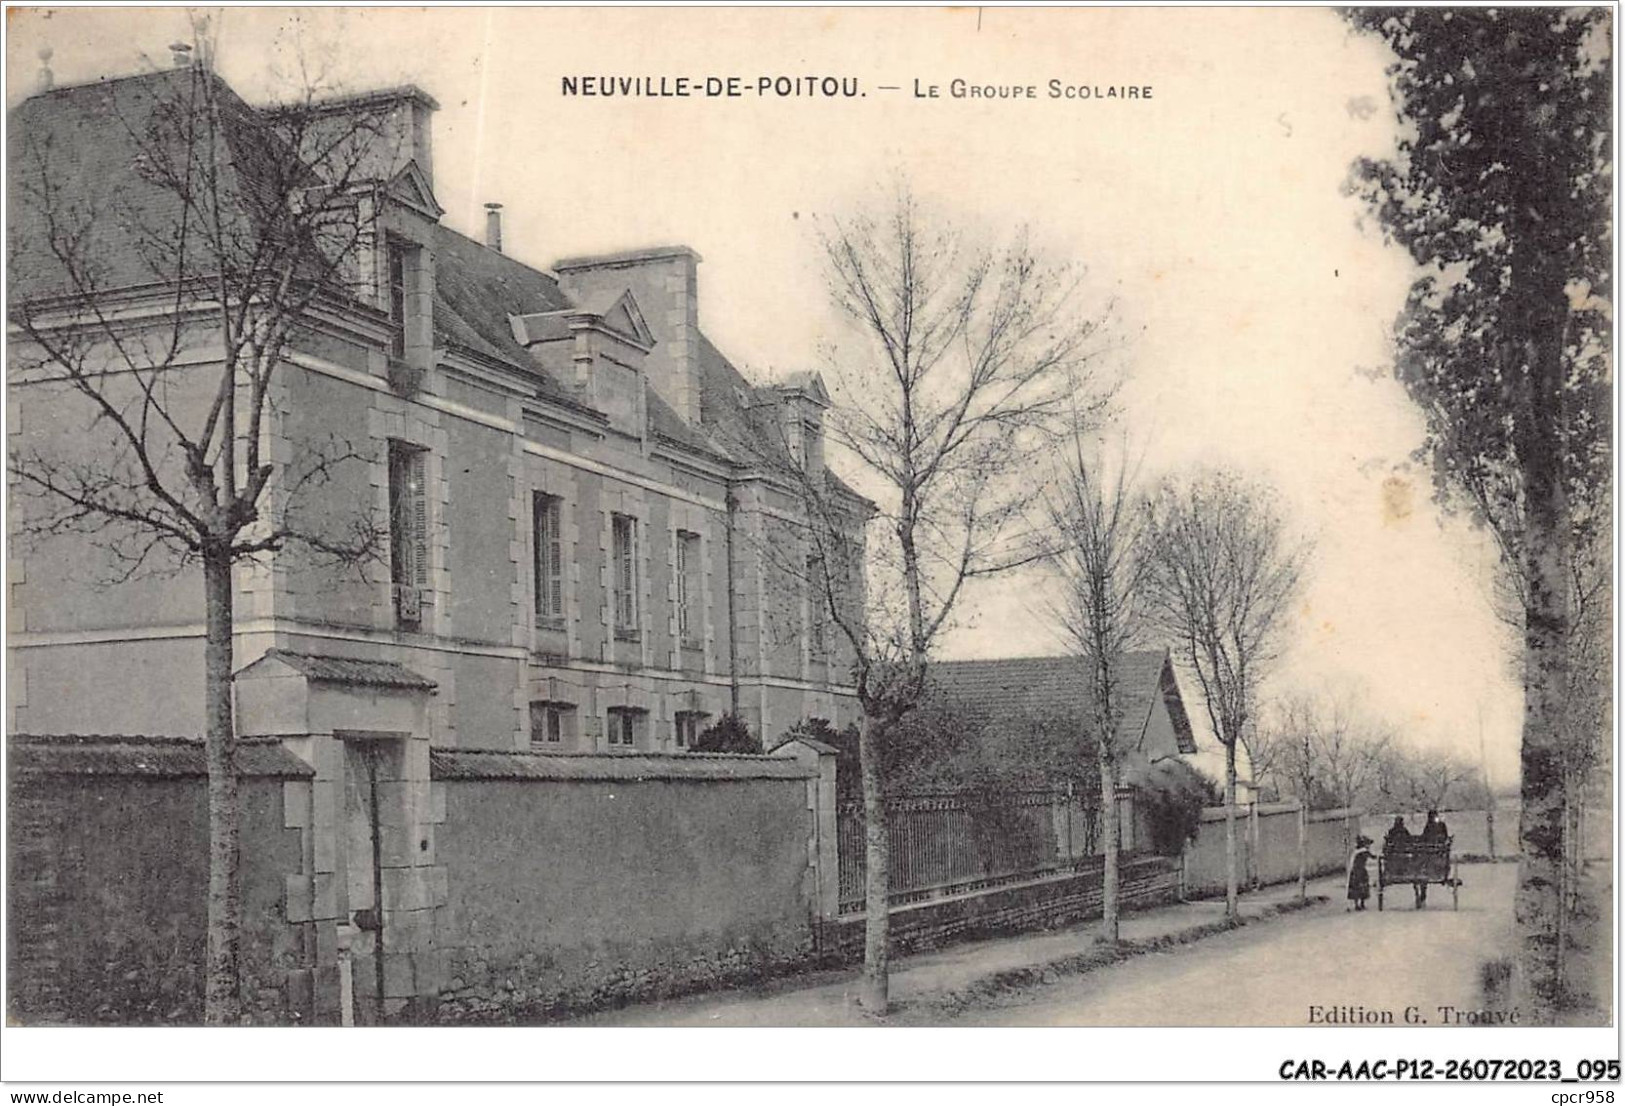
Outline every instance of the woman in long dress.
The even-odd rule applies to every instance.
[[[1367,866],[1372,859],[1370,848],[1372,840],[1362,835],[1356,838],[1356,848],[1349,860],[1347,878],[1347,898],[1354,904],[1353,909],[1357,911],[1364,911],[1370,894],[1370,878]]]

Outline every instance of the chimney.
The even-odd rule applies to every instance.
[[[50,67],[53,51],[52,47],[48,45],[40,47],[37,55],[41,65],[39,72],[39,79],[42,91],[50,91],[54,85],[54,75]]]
[[[192,64],[192,49],[191,45],[178,41],[170,44],[169,48],[172,56],[172,62],[175,68],[186,68]]]
[[[497,252],[502,252],[502,233],[501,212],[503,205],[497,202],[489,202],[484,205],[486,212],[486,222],[485,243],[488,247]]]
[[[578,299],[602,299],[631,291],[657,344],[645,360],[645,377],[662,399],[693,426],[700,423],[700,339],[698,323],[697,271],[700,255],[686,246],[663,246],[601,256],[566,259],[553,264],[566,294]]]

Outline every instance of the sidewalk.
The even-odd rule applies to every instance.
[[[1003,989],[1037,984],[1095,968],[1120,957],[1193,940],[1225,930],[1223,897],[1124,913],[1120,920],[1120,935],[1127,948],[1116,955],[1098,943],[1096,921],[1060,930],[976,940],[894,959],[890,976],[891,1024],[932,1024],[944,1020],[958,1006]],[[608,1010],[555,1023],[576,1026],[779,1026],[814,1027],[874,1024],[854,1004],[860,970],[854,967],[799,975],[748,988],[714,992]],[[1240,904],[1242,921],[1259,921],[1295,907],[1296,883],[1287,883],[1243,895]],[[1309,882],[1310,909],[1331,909],[1331,904],[1316,901],[1316,895],[1337,904],[1342,899],[1343,877],[1332,876]]]

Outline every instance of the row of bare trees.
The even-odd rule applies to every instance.
[[[1291,603],[1300,588],[1310,546],[1292,536],[1268,486],[1217,470],[1163,480],[1152,488],[1137,487],[1127,450],[1088,445],[1077,427],[1049,509],[1057,541],[1055,557],[1063,584],[1057,619],[1089,672],[1095,737],[1103,790],[1122,782],[1117,737],[1121,707],[1115,662],[1127,649],[1153,642],[1166,646],[1198,685],[1211,728],[1225,750],[1227,915],[1236,915],[1239,891],[1236,809],[1238,747],[1251,730],[1261,686],[1279,656]],[[1104,936],[1117,940],[1116,826],[1106,819]]]
[[[862,712],[859,746],[866,831],[866,949],[862,1005],[877,1013],[887,1010],[888,877],[884,769],[890,737],[929,694],[929,659],[970,581],[1042,561],[1058,570],[1061,584],[1053,612],[1088,673],[1093,706],[1086,728],[1097,752],[1102,809],[1112,810],[1121,781],[1119,657],[1138,643],[1163,643],[1198,681],[1212,727],[1227,750],[1228,910],[1236,911],[1235,747],[1249,727],[1261,683],[1275,660],[1308,547],[1293,539],[1269,489],[1231,473],[1207,472],[1147,484],[1126,453],[1103,445],[1115,388],[1109,366],[1113,307],[1090,308],[1079,270],[1046,261],[1019,235],[1004,249],[981,248],[902,189],[878,213],[823,223],[820,240],[831,300],[845,325],[824,366],[835,402],[830,435],[856,463],[876,513],[866,529],[818,473],[801,483],[821,600],[855,656],[854,679]],[[1117,939],[1118,879],[1115,821],[1104,819],[1104,934]],[[842,601],[852,580],[864,580],[869,597],[861,613]]]
[[[1440,809],[1488,809],[1493,802],[1483,765],[1470,763],[1455,753],[1408,744],[1393,725],[1358,708],[1350,694],[1292,694],[1274,701],[1244,743],[1254,782],[1265,795],[1299,802],[1299,896],[1307,896],[1307,820],[1310,810],[1346,808],[1406,812]]]
[[[1315,809],[1346,807],[1394,810],[1460,809],[1486,802],[1485,767],[1450,751],[1422,747],[1406,742],[1397,727],[1380,718],[1361,713],[1346,695],[1292,695],[1275,701],[1262,724],[1245,742],[1254,780],[1267,794],[1302,801]]]

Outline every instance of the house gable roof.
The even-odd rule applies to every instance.
[[[1091,710],[1092,695],[1086,670],[1078,656],[1054,656],[990,660],[934,662],[928,672],[935,694],[961,701],[993,719],[1025,718],[1030,719],[1086,718]],[[1120,749],[1137,749],[1144,736],[1151,711],[1159,699],[1168,707],[1180,753],[1196,753],[1196,743],[1167,654],[1158,650],[1119,654],[1118,669],[1122,713],[1117,742]]]

